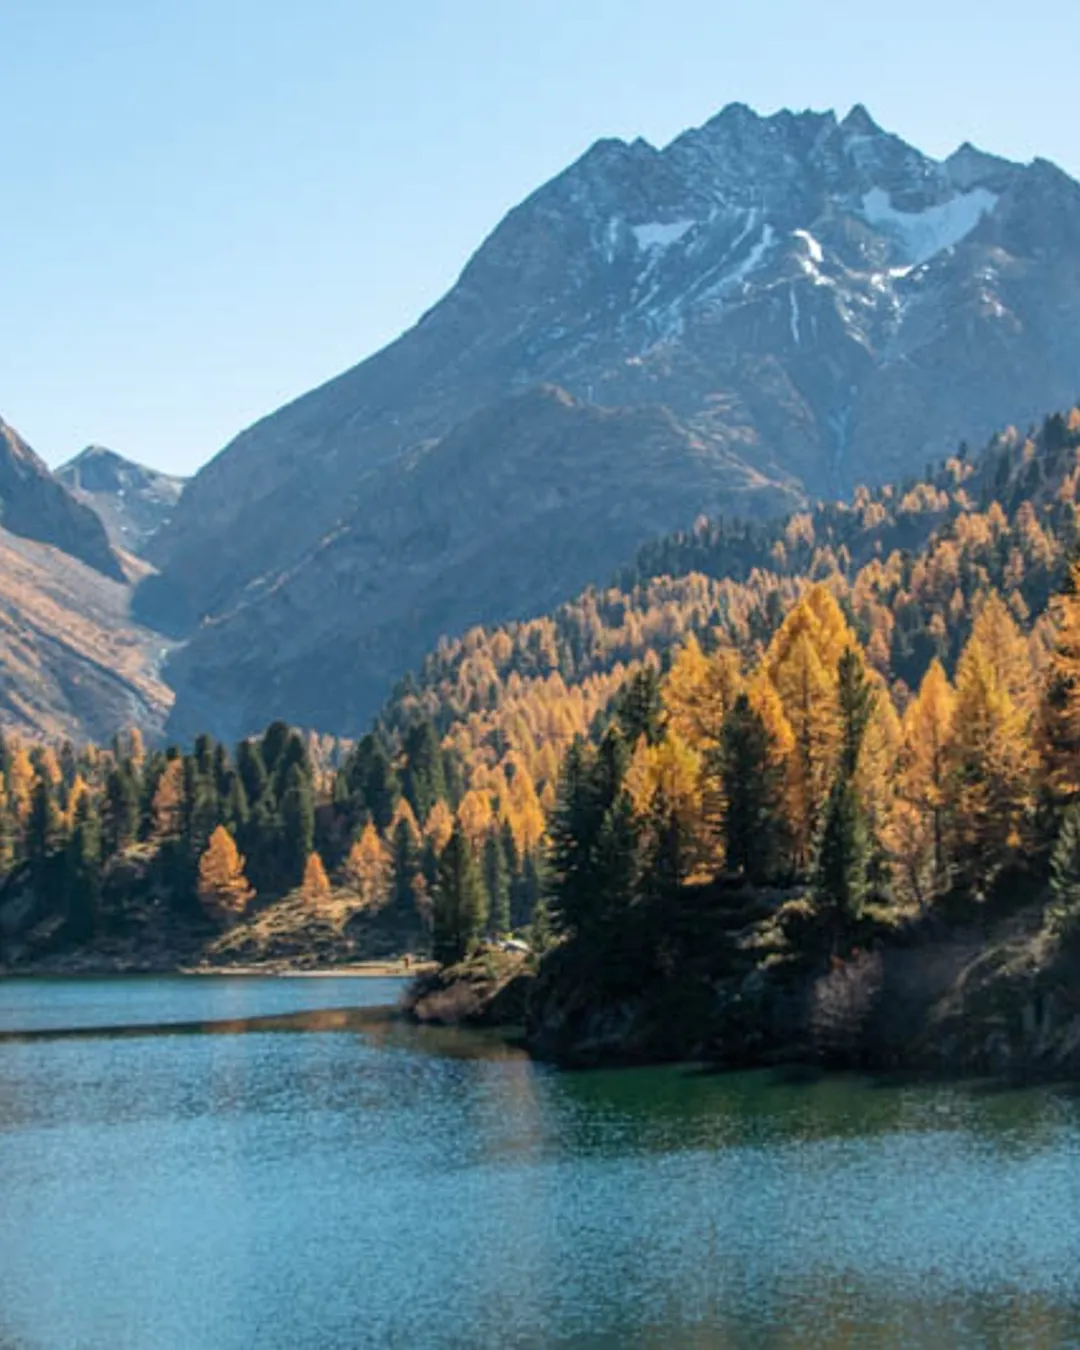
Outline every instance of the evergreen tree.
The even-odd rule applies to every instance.
[[[258,741],[244,740],[237,746],[237,769],[242,782],[247,802],[253,808],[264,799],[269,783],[269,778]]]
[[[367,734],[359,743],[343,770],[353,826],[357,825],[367,812],[378,830],[383,833],[389,828],[401,791],[397,775],[380,739],[373,734]]]
[[[1073,804],[1064,814],[1057,841],[1051,856],[1051,885],[1052,903],[1048,912],[1051,930],[1064,942],[1072,946],[1080,935],[1080,804]]]
[[[510,879],[502,836],[496,832],[488,833],[483,846],[483,864],[484,880],[488,898],[489,925],[492,933],[499,934],[507,932],[511,926],[510,899]]]
[[[600,822],[592,789],[589,758],[582,742],[577,738],[571,745],[565,758],[560,779],[557,807],[551,824],[550,871],[551,892],[549,910],[552,922],[561,932],[576,933],[587,920],[591,900],[592,850]]]
[[[864,813],[852,780],[839,774],[831,790],[825,809],[813,880],[813,889],[819,906],[839,936],[850,923],[861,916],[868,889],[868,870],[871,854]]]
[[[390,825],[389,843],[390,847],[390,904],[402,919],[409,921],[415,919],[418,889],[423,883],[421,872],[422,850],[420,834],[415,818],[407,801],[403,797],[399,802]]]
[[[869,890],[869,876],[873,853],[865,810],[855,779],[864,734],[873,710],[875,697],[861,659],[852,647],[846,647],[838,662],[837,699],[839,714],[839,755],[835,779],[827,800],[818,842],[813,884],[818,904],[831,919],[838,937],[861,916]]]
[[[100,824],[88,793],[83,792],[76,802],[72,832],[65,854],[64,885],[68,937],[75,942],[89,941],[95,935],[99,920],[102,884]]]
[[[417,819],[426,821],[437,802],[445,800],[447,796],[442,754],[438,736],[432,723],[426,720],[414,724],[406,734],[404,746],[405,761],[404,792]]]
[[[847,647],[838,662],[837,681],[837,699],[840,727],[840,753],[838,771],[841,776],[850,780],[855,778],[864,736],[874,708],[875,694],[866,675],[864,663],[853,647]]]
[[[137,785],[129,764],[115,764],[110,771],[106,780],[103,840],[106,853],[111,856],[130,846],[137,838],[140,813],[139,795]]]
[[[780,795],[781,786],[773,758],[769,733],[763,720],[745,693],[738,695],[724,723],[720,751],[720,771],[723,788],[723,833],[726,866],[732,871],[742,873],[752,884],[761,884],[771,877],[779,861]]]
[[[635,746],[640,737],[644,737],[649,745],[656,745],[663,735],[664,707],[658,675],[652,665],[643,666],[627,681],[615,702],[614,717],[625,742],[629,747]]]
[[[59,817],[50,785],[45,779],[39,778],[35,784],[32,795],[26,833],[26,855],[38,887],[46,883],[49,861],[59,845]]]
[[[273,779],[277,774],[279,763],[283,757],[286,747],[292,736],[292,732],[287,723],[277,720],[270,724],[266,730],[258,747],[260,759],[269,778]],[[250,785],[246,783],[245,787],[250,791]]]
[[[284,793],[281,798],[281,849],[279,886],[288,889],[300,883],[308,859],[314,848],[314,795],[310,779],[299,764],[294,763],[290,768]]]
[[[457,825],[439,860],[434,902],[434,920],[433,943],[435,960],[444,965],[453,964],[463,959],[482,932],[486,921],[486,910],[482,876],[475,856],[462,829]]]

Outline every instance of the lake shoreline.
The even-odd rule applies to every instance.
[[[262,964],[203,965],[199,964],[155,965],[60,962],[40,962],[12,967],[0,967],[0,982],[9,979],[76,979],[177,977],[282,978],[409,978],[430,973],[436,967],[429,962],[372,961],[338,965],[304,966],[282,961],[272,961]]]

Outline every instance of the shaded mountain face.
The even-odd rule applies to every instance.
[[[440,636],[552,607],[593,579],[609,575],[615,558],[628,559],[642,540],[655,537],[671,519],[691,521],[701,510],[726,506],[753,514],[792,505],[794,495],[768,486],[735,457],[702,441],[662,408],[602,409],[578,402],[556,387],[539,387],[483,410],[442,440],[368,476],[364,508],[323,539],[301,565],[251,588],[243,603],[201,631],[169,666],[169,679],[185,693],[170,730],[185,738],[210,725],[234,735],[258,724],[266,707],[287,707],[290,719],[304,726],[364,729],[392,683],[420,661]]]
[[[407,334],[369,360],[244,432],[195,478],[147,554],[165,573],[143,596],[148,615],[197,630],[176,667],[179,726],[191,715],[232,735],[280,714],[337,731],[355,731],[378,702],[364,692],[385,678],[385,615],[407,636],[393,645],[393,662],[437,633],[489,618],[496,594],[522,616],[549,604],[561,562],[588,538],[588,580],[603,580],[650,531],[685,527],[699,510],[743,509],[755,490],[762,510],[915,472],[958,442],[1071,402],[1080,383],[1080,187],[1050,164],[1015,165],[966,146],[937,163],[878,127],[861,107],[840,121],[831,113],[761,117],[736,104],[660,151],[643,142],[603,141],[509,214],[471,260],[454,289]],[[551,488],[551,459],[519,448],[547,446],[550,397],[574,424],[574,456],[560,461],[558,491],[576,508],[550,512],[541,539],[526,539],[531,513],[513,513],[519,533],[505,544],[512,579],[498,582],[488,548],[495,505],[462,507],[442,556],[422,485],[476,474],[461,490],[478,496],[512,466],[515,500],[540,502]],[[613,464],[599,407],[668,419],[673,456],[695,447],[676,472],[666,455],[643,451],[629,420]],[[413,549],[427,550],[429,572],[458,575],[452,597],[425,581],[419,601]],[[335,647],[352,654],[330,668],[298,656]],[[563,394],[517,403],[514,396],[538,385],[559,386]]]
[[[0,526],[12,534],[53,546],[113,579],[124,581],[124,572],[111,546],[104,524],[90,507],[76,500],[51,473],[46,465],[10,426],[0,420]]]
[[[79,500],[90,506],[103,521],[113,546],[138,555],[142,554],[149,539],[169,521],[187,481],[137,464],[104,447],[90,446],[56,471],[56,478]]]

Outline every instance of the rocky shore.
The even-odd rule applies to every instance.
[[[483,949],[462,965],[427,974],[413,983],[406,1009],[417,1021],[515,1029],[534,1057],[577,1068],[695,1060],[728,1069],[803,1063],[840,1070],[1051,1081],[1080,1080],[1080,960],[1056,948],[1043,929],[1041,906],[1033,906],[1002,920],[947,928],[925,923],[842,958],[807,963],[749,942],[740,959],[686,964],[636,989],[604,989],[604,973],[579,965],[570,947],[554,949],[542,960]]]

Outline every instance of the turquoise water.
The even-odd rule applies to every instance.
[[[213,979],[0,982],[0,1350],[391,1347],[1080,1346],[1080,1102],[1064,1092],[880,1086],[853,1077],[798,1081],[766,1073],[715,1076],[682,1069],[564,1074],[532,1063],[494,1038],[409,1028],[370,1009],[397,1000],[396,981]]]

